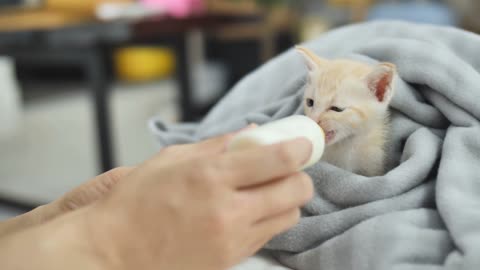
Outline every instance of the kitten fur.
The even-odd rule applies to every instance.
[[[390,63],[380,63],[374,66],[350,60],[327,60],[321,58],[305,47],[297,47],[298,52],[304,57],[309,73],[303,101],[305,115],[317,122],[326,133],[326,148],[322,160],[343,169],[366,176],[373,176],[385,174],[385,146],[389,128],[389,116],[388,107],[394,93],[394,80],[396,72],[395,66]]]

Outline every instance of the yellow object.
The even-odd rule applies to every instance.
[[[133,0],[45,0],[45,7],[48,9],[61,11],[68,12],[76,14],[87,14],[93,16],[98,5],[106,3],[124,3],[133,2]]]
[[[115,53],[114,58],[117,75],[123,80],[136,82],[143,81],[147,81],[164,78],[169,76],[174,72],[175,66],[175,59],[173,51],[167,48],[157,47],[129,47],[127,48],[118,49]]]

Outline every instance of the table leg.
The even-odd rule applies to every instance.
[[[192,93],[191,84],[191,78],[190,69],[188,66],[188,47],[186,34],[182,34],[177,38],[175,46],[177,60],[176,69],[176,75],[179,87],[180,93],[180,109],[180,116],[182,121],[194,121],[196,116],[195,113]]]
[[[113,153],[113,143],[111,131],[111,123],[109,97],[109,83],[106,72],[106,66],[101,49],[97,48],[91,50],[88,54],[85,67],[88,80],[92,93],[92,101],[94,106],[97,137],[97,146],[100,164],[100,170],[103,172],[107,171],[113,168],[114,164]]]

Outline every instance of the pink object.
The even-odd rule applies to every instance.
[[[167,13],[175,17],[185,17],[201,12],[203,9],[203,0],[140,0],[145,5],[156,9],[160,8],[166,9]]]

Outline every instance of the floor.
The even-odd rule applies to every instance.
[[[51,95],[46,98],[36,97],[25,103],[22,123],[14,136],[0,142],[0,195],[27,202],[41,203],[51,201],[77,185],[97,174],[96,147],[92,113],[86,89],[79,87],[72,90],[70,85],[67,94],[56,89],[59,94]],[[144,160],[156,152],[157,147],[153,138],[147,128],[147,120],[154,115],[161,115],[166,121],[177,122],[176,105],[176,84],[169,80],[160,82],[133,86],[120,83],[114,87],[112,102],[116,157],[119,165],[132,165]],[[9,209],[0,207],[0,220],[18,213]]]

